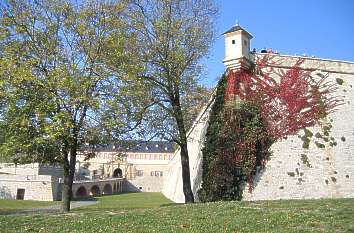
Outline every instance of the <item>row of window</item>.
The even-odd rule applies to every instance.
[[[151,171],[150,174],[150,176],[162,177],[163,175],[163,171]],[[136,172],[136,176],[142,177],[143,175],[144,177],[144,171],[142,170],[137,170]]]
[[[137,159],[154,160],[170,160],[172,157],[172,155],[164,154],[128,154],[127,157],[129,159]],[[102,153],[97,156],[97,157],[103,159],[112,159],[112,154],[106,153]]]
[[[155,154],[131,154],[127,156],[127,158],[132,159],[137,159],[154,160],[170,160],[172,157],[172,155],[163,154],[165,155],[163,155],[159,154],[161,155]]]

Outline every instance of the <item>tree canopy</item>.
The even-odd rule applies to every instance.
[[[131,27],[139,42],[134,48],[144,69],[139,73],[139,77],[152,85],[152,93],[155,111],[151,112],[151,119],[157,119],[150,122],[156,135],[165,137],[176,142],[181,147],[181,159],[183,183],[183,188],[186,202],[193,202],[194,198],[190,186],[189,161],[186,132],[191,123],[188,119],[188,110],[193,104],[192,96],[201,91],[198,81],[202,73],[201,59],[206,56],[215,37],[215,22],[218,10],[213,0],[136,0],[131,3],[132,13]],[[200,102],[208,102],[209,96]]]
[[[0,55],[0,118],[5,140],[1,147],[1,154],[15,156],[16,160],[23,162],[32,161],[63,164],[64,168],[64,184],[63,199],[65,194],[70,195],[77,151],[83,143],[96,143],[97,134],[118,137],[137,128],[147,102],[148,85],[134,78],[138,68],[134,64],[132,54],[128,54],[126,48],[130,46],[130,34],[126,27],[125,12],[127,5],[126,1],[103,2],[80,1],[75,3],[68,1],[20,1],[14,0],[2,3],[0,20],[1,30],[0,44],[3,49]],[[114,68],[110,62],[113,57],[115,62]],[[64,209],[68,210],[68,203]]]
[[[0,155],[10,157],[16,162],[60,163],[64,169],[63,210],[68,211],[75,168],[76,154],[83,144],[93,145],[98,143],[141,138],[147,139],[157,138],[176,141],[183,151],[182,155],[183,176],[187,203],[194,200],[190,189],[188,152],[186,132],[197,112],[208,99],[210,91],[198,84],[201,72],[200,60],[207,54],[215,35],[214,26],[217,10],[212,0],[123,0],[109,1],[10,0],[1,2],[0,23],[0,125],[2,131],[0,138]]]

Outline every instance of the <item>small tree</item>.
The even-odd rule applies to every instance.
[[[131,38],[125,25],[127,1],[114,1],[108,3],[104,1],[81,1],[74,3],[70,1],[50,1],[13,0],[1,2],[0,24],[1,28],[0,45],[3,49],[0,53],[0,127],[6,130],[0,150],[2,155],[13,156],[20,162],[28,162],[32,161],[62,164],[64,171],[64,183],[62,193],[62,210],[69,212],[77,151],[83,143],[97,143],[98,135],[118,136],[137,127],[145,108],[147,96],[145,92],[149,86],[130,78],[136,72],[132,54],[127,54],[126,49],[130,44]],[[117,62],[113,68],[110,63],[113,58]]]
[[[135,0],[131,5],[134,17],[131,22],[134,34],[138,39],[139,43],[134,46],[136,53],[140,54],[140,62],[144,68],[140,73],[139,77],[144,80],[148,81],[153,87],[152,93],[155,111],[151,111],[153,121],[149,125],[155,129],[154,136],[165,137],[176,142],[180,147],[183,184],[183,190],[186,203],[194,202],[194,197],[191,188],[188,149],[187,145],[186,124],[186,116],[183,112],[184,109],[188,110],[188,95],[198,89],[198,77],[200,77],[201,71],[200,61],[207,53],[214,38],[214,26],[217,10],[212,0],[198,1],[200,0]]]

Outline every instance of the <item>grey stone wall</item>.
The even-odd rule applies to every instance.
[[[330,134],[337,141],[337,146],[332,147],[327,143],[322,142],[326,148],[318,148],[315,143],[317,139],[313,136],[308,149],[302,148],[302,141],[295,135],[276,143],[272,147],[273,154],[265,169],[256,176],[254,182],[255,186],[252,193],[248,193],[248,187],[244,187],[243,200],[301,199],[312,198],[321,198],[354,197],[354,97],[354,62],[335,61],[323,59],[303,57],[305,61],[302,67],[316,72],[329,73],[329,77],[334,83],[343,79],[343,84],[338,86],[337,95],[343,99],[344,105],[340,106],[336,112],[330,114],[326,120],[331,122],[333,127]],[[202,172],[201,168],[202,158],[201,153],[208,121],[210,105],[201,113],[188,137],[188,145],[190,161],[192,189],[195,197],[200,186]],[[178,150],[169,165],[169,170],[164,182],[163,194],[175,202],[184,202],[179,151]],[[275,68],[287,69],[302,57],[276,55],[275,60],[283,62]],[[314,134],[320,130],[318,126],[310,128]],[[256,54],[258,58],[265,54]]]
[[[1,175],[0,180],[0,199],[16,199],[17,191],[19,189],[24,189],[25,191],[24,200],[35,200],[50,201],[54,200],[53,196],[52,181],[50,176],[39,176],[35,178],[31,177],[29,180],[28,177],[13,175]]]
[[[342,85],[337,85],[338,89],[335,94],[344,100],[344,105],[338,107],[337,111],[329,115],[326,120],[333,126],[329,136],[334,138],[337,144],[336,146],[330,146],[330,142],[325,142],[313,136],[308,149],[303,148],[301,139],[296,135],[288,138],[276,143],[272,146],[273,155],[267,164],[266,169],[259,174],[255,179],[255,187],[252,193],[248,192],[248,188],[246,188],[243,194],[245,200],[293,199],[322,198],[337,198],[354,197],[354,126],[353,122],[354,118],[354,63],[310,58],[304,63],[303,67],[308,69],[315,68],[323,73],[329,72],[329,79],[335,83],[339,80],[343,81]],[[283,67],[285,69],[300,58],[286,56],[279,59],[286,58]],[[315,134],[322,130],[317,126],[308,129]],[[326,148],[317,148],[316,141],[324,144]]]

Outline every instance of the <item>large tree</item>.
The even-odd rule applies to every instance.
[[[64,171],[64,183],[62,193],[62,211],[69,211],[77,151],[81,145],[88,142],[93,142],[97,135],[119,136],[138,127],[146,105],[146,92],[148,85],[131,78],[136,71],[132,55],[127,53],[127,49],[132,43],[126,25],[126,17],[127,1],[100,1],[10,0],[1,2],[0,25],[0,45],[2,49],[0,53],[0,125],[5,131],[0,150],[2,155],[10,155],[18,162],[27,162],[31,161],[62,164]],[[115,60],[114,67],[110,67],[110,60]]]
[[[140,73],[139,78],[147,81],[154,87],[152,92],[154,97],[153,101],[156,105],[154,106],[155,110],[151,119],[156,119],[151,123],[157,130],[154,135],[160,136],[163,135],[176,142],[180,148],[183,184],[183,190],[186,203],[194,202],[194,197],[191,188],[188,150],[187,143],[186,116],[183,111],[188,109],[189,95],[198,91],[198,81],[201,76],[201,59],[207,54],[214,39],[215,33],[215,19],[217,15],[217,8],[212,0],[133,0],[131,6],[132,15],[131,24],[134,36],[140,41],[133,48],[140,58],[139,62],[144,69]]]

